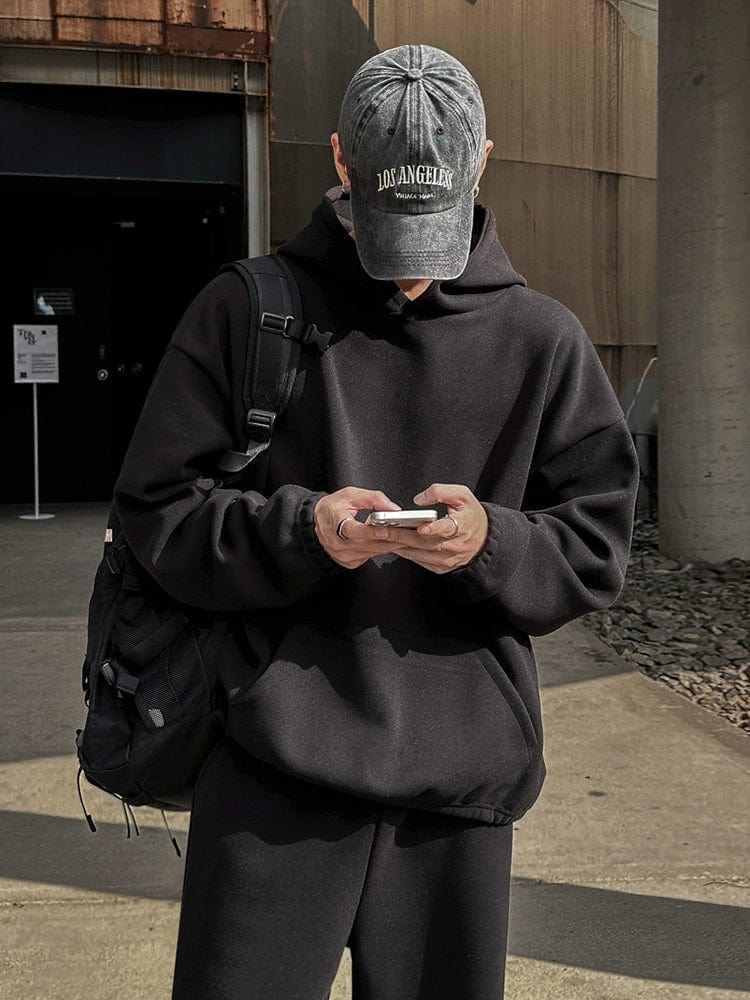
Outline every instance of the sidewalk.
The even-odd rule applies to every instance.
[[[541,675],[548,775],[538,803],[516,824],[506,1000],[714,1000],[750,998],[750,865],[750,739],[727,723],[635,671],[578,622],[534,642]],[[86,605],[106,518],[106,505],[49,506],[59,516],[47,522],[19,521],[20,508],[0,508],[0,655],[6,687],[0,742],[0,997],[27,1000],[168,1000],[184,860],[174,854],[158,811],[136,810],[142,836],[127,840],[121,807],[83,781],[84,798],[99,830],[89,833],[77,797],[74,733],[84,718],[80,679]],[[348,956],[345,952],[332,1000],[348,999]],[[170,823],[184,852],[189,816],[170,813]]]

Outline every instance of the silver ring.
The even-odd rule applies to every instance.
[[[449,514],[444,515],[451,521],[455,524],[456,528],[452,535],[446,535],[446,540],[449,538],[455,538],[458,533],[458,521],[453,517]]]
[[[349,540],[348,537],[343,534],[342,529],[346,521],[355,519],[351,516],[347,516],[337,525],[336,533],[339,538],[343,540]]]

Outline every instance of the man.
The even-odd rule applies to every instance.
[[[483,105],[476,82],[459,60],[429,45],[404,45],[376,55],[362,65],[347,88],[332,146],[340,184],[326,192],[307,227],[278,249],[300,288],[305,319],[335,333],[325,354],[303,353],[288,407],[275,430],[266,470],[253,462],[240,489],[204,477],[211,455],[244,443],[240,392],[250,317],[244,283],[232,272],[219,275],[196,296],[176,330],[148,397],[115,490],[124,530],[137,557],[170,594],[200,608],[242,611],[249,643],[246,660],[223,669],[229,700],[228,734],[207,761],[195,785],[172,996],[289,1000],[325,998],[347,943],[352,951],[354,1000],[497,1000],[503,995],[513,823],[536,802],[545,774],[538,682],[530,639],[615,600],[624,582],[638,479],[636,457],[621,409],[585,330],[566,306],[527,287],[499,243],[493,212],[475,200],[488,153]],[[367,512],[408,508],[435,509],[441,517],[417,529],[367,524]]]

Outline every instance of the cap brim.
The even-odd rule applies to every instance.
[[[350,197],[352,220],[358,253],[363,267],[371,277],[382,280],[427,278],[447,280],[457,278],[465,269],[470,251],[473,221],[474,198],[471,190],[452,207],[440,212],[416,214],[382,212],[358,196],[352,186]]]

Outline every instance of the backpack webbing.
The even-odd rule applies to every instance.
[[[250,325],[242,392],[243,406],[246,412],[247,450],[243,452],[226,450],[219,457],[215,468],[232,476],[239,473],[269,447],[276,419],[286,408],[293,388],[302,344],[313,345],[323,354],[333,334],[319,331],[315,324],[303,321],[299,290],[289,266],[277,255],[271,254],[223,264],[217,273],[232,269],[244,279],[250,302]]]

